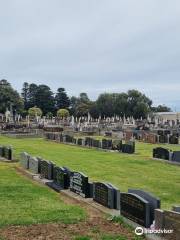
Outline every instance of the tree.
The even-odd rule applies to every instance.
[[[78,98],[74,96],[72,96],[70,100],[70,111],[71,115],[77,116],[76,115],[76,108],[78,104]]]
[[[22,99],[16,90],[13,89],[11,85],[7,80],[3,79],[0,82],[0,112],[4,113],[6,110],[6,108],[10,108],[10,105],[12,105],[14,110],[17,112],[21,112],[23,109],[23,101]]]
[[[117,95],[118,94],[105,93],[104,94],[100,94],[96,102],[97,104],[97,108],[99,112],[100,115],[103,116],[110,117],[114,115],[115,113],[115,106]]]
[[[39,85],[37,88],[36,95],[35,93],[35,98],[36,106],[40,108],[43,112],[43,114],[48,114],[46,113],[51,112],[53,113],[55,111],[54,102],[55,104],[54,99],[53,93],[49,87],[45,85]]]
[[[81,116],[87,116],[89,111],[90,111],[90,104],[89,103],[85,103],[81,102],[77,105],[76,110],[76,116],[80,117]]]
[[[68,109],[70,105],[70,100],[66,93],[64,88],[58,88],[55,98],[55,104],[57,109]]]
[[[29,84],[26,82],[24,82],[21,95],[23,99],[24,103],[24,107],[26,111],[28,108],[28,100],[29,88]]]
[[[164,105],[158,105],[157,107],[153,107],[151,108],[153,112],[171,112],[172,111],[171,108],[168,107]]]
[[[152,101],[150,99],[140,92],[136,90],[129,90],[128,93],[128,100],[127,98],[128,105],[127,116],[133,116],[135,118],[140,118],[143,117],[144,119],[151,110]]]
[[[79,97],[71,97],[70,106],[70,110],[72,115],[80,117],[81,116],[87,116],[88,112],[90,112],[91,106],[92,106],[92,102],[89,99],[87,93],[81,93],[80,92]]]
[[[36,99],[38,88],[38,86],[36,84],[32,83],[33,84],[29,84],[29,86],[27,96],[27,107],[28,109],[34,106],[36,106],[37,101]]]
[[[59,118],[63,118],[61,119],[69,117],[69,111],[66,109],[59,109],[57,112],[57,117]]]
[[[39,108],[35,106],[36,107],[29,108],[28,113],[30,116],[30,117],[34,118],[38,116],[41,117],[42,115],[42,110]]]
[[[85,92],[79,94],[79,101],[82,103],[89,103],[90,101],[88,96],[87,93],[83,93]]]

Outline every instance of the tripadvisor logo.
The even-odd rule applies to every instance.
[[[143,235],[144,231],[142,227],[137,227],[135,230],[135,234],[139,236],[142,235]]]
[[[137,227],[135,230],[135,234],[139,236],[143,235],[144,234],[172,234],[173,232],[173,230],[171,229],[144,229],[141,227]]]

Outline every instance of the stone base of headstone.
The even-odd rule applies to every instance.
[[[173,206],[172,209],[172,211],[179,212],[180,214],[180,206]]]
[[[61,192],[59,191],[63,190],[63,188],[53,182],[46,182],[46,185],[51,188],[57,192]]]
[[[150,158],[153,160],[158,161],[169,164],[174,165],[180,166],[180,163],[179,162],[175,162],[167,160],[165,160],[157,158]]]

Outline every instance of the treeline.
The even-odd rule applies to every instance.
[[[0,112],[4,113],[11,103],[16,112],[26,115],[29,109],[35,106],[41,109],[44,115],[51,116],[55,116],[58,109],[67,109],[71,115],[78,116],[87,116],[88,112],[95,118],[102,117],[110,117],[116,115],[123,117],[125,115],[126,117],[131,116],[137,119],[143,117],[141,118],[145,118],[150,112],[163,111],[171,111],[171,109],[165,106],[152,107],[152,100],[150,99],[144,94],[136,90],[130,90],[125,93],[104,93],[100,94],[96,101],[91,101],[86,93],[80,93],[78,97],[74,96],[69,97],[64,88],[58,88],[55,94],[48,86],[43,84],[39,85],[32,83],[30,84],[26,82],[23,85],[21,94],[14,90],[8,81],[4,79],[0,81]]]

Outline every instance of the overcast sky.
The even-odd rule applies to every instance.
[[[174,0],[54,0],[0,0],[0,79],[4,78],[10,81],[14,87],[20,90],[24,81],[50,85],[54,92],[58,87],[65,87],[69,95],[77,95],[81,92],[87,92],[92,99],[96,99],[99,93],[106,92],[121,92],[134,88],[142,91],[150,97],[155,104],[167,104],[175,110],[180,110],[180,0]]]

